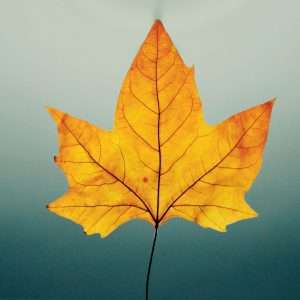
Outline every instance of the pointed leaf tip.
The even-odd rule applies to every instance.
[[[161,20],[160,19],[156,19],[153,24],[151,29],[150,32],[156,30],[154,31],[158,30],[161,31],[165,31],[164,25],[163,24]]]
[[[50,115],[55,122],[56,124],[60,124],[59,123],[64,116],[66,115],[65,113],[61,111],[51,107],[47,107],[47,109]]]
[[[265,105],[271,110],[272,110],[275,103],[277,99],[275,98],[277,97],[273,97],[271,98],[264,103],[264,105]]]
[[[269,100],[269,101],[272,106],[274,105],[277,100],[277,99],[278,98],[274,97]]]
[[[55,119],[56,111],[56,109],[51,107],[48,107],[46,108],[48,112],[51,116],[54,120]]]
[[[51,114],[56,110],[52,107],[46,106],[47,111]]]

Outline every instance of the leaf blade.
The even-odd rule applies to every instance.
[[[237,114],[217,125],[209,125],[204,119],[201,102],[194,77],[194,68],[188,68],[184,63],[167,32],[160,21],[156,21],[149,32],[124,80],[120,93],[116,111],[113,131],[106,131],[54,109],[48,109],[57,124],[60,138],[60,151],[55,160],[68,179],[69,189],[64,195],[49,205],[48,209],[81,225],[88,234],[99,233],[105,237],[122,224],[134,218],[139,218],[157,226],[175,217],[180,217],[206,227],[224,232],[228,224],[257,216],[256,212],[245,201],[245,194],[251,186],[261,167],[264,147],[266,143],[272,109],[274,101],[272,100]]]

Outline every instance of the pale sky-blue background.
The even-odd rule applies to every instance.
[[[153,269],[151,284],[151,299],[194,299],[205,300],[300,299],[300,249],[299,146],[300,70],[299,66],[300,40],[300,2],[291,0],[163,1],[116,1],[0,0],[0,229],[0,299],[143,299],[146,267],[152,239],[152,228],[146,223],[135,221],[127,224],[102,241],[98,236],[85,237],[79,226],[47,212],[45,205],[66,190],[65,178],[51,160],[57,149],[56,130],[45,109],[47,105],[59,108],[103,127],[111,128],[117,96],[123,78],[138,48],[156,17],[161,18],[187,64],[194,64],[207,120],[212,123],[220,121],[234,113],[264,101],[272,96],[277,96],[263,169],[247,198],[249,202],[260,214],[259,218],[232,225],[225,235],[179,220],[174,220],[161,227]]]

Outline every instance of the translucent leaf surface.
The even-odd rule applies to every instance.
[[[103,130],[89,123],[52,108],[48,110],[57,124],[59,135],[59,154],[55,158],[55,162],[63,171],[68,179],[69,189],[64,195],[48,205],[49,210],[81,225],[87,234],[99,233],[103,238],[122,224],[135,218],[143,219],[157,226],[172,218],[179,217],[219,231],[225,231],[227,225],[240,220],[256,217],[256,213],[245,201],[245,194],[251,186],[261,167],[264,147],[266,142],[274,99],[239,113],[216,125],[208,125],[204,119],[201,102],[198,94],[194,76],[194,69],[186,66],[160,21],[156,21],[152,27],[133,62],[126,76],[121,89],[115,116],[115,124],[112,131]]]

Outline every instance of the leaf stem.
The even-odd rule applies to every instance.
[[[152,264],[154,253],[157,238],[158,228],[158,224],[156,224],[155,227],[154,237],[153,239],[151,252],[148,264],[148,267],[146,281],[146,300],[150,299],[149,298],[149,286],[150,276]]]

